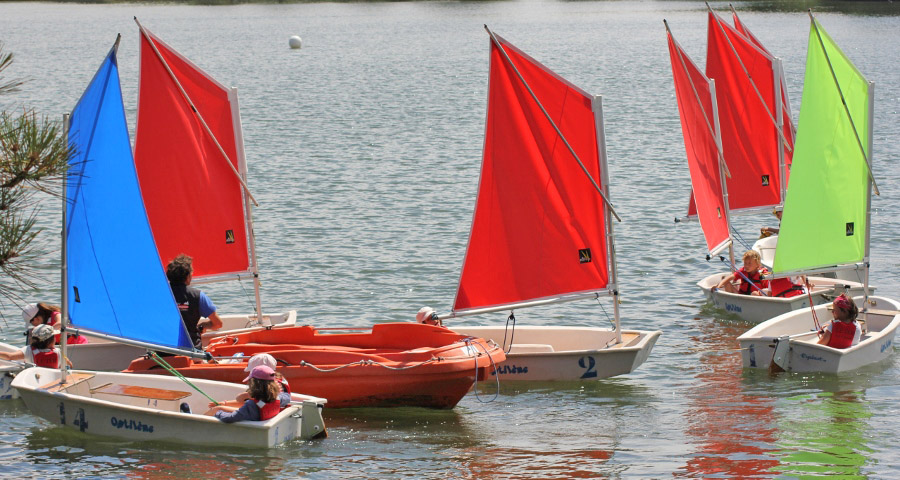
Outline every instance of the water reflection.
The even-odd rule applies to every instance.
[[[64,474],[75,477],[98,476],[127,476],[133,478],[155,478],[161,476],[172,478],[259,478],[274,477],[289,473],[302,475],[314,469],[301,463],[288,462],[287,458],[298,458],[300,449],[310,448],[315,442],[290,442],[278,448],[265,450],[228,449],[157,442],[130,442],[91,435],[60,426],[34,427],[25,437],[25,444],[20,453],[27,461],[48,476]]]
[[[687,388],[686,433],[693,447],[684,466],[675,475],[681,477],[697,477],[720,476],[726,478],[742,478],[767,475],[779,462],[773,455],[777,437],[776,420],[773,410],[775,403],[770,397],[750,395],[746,392],[742,380],[742,366],[736,338],[751,326],[744,322],[727,319],[710,318],[714,312],[705,307],[694,321],[695,334],[691,337],[694,353],[699,356],[699,366],[693,383]]]
[[[869,420],[873,415],[865,398],[865,390],[859,390],[856,379],[822,375],[811,378],[826,391],[792,396],[784,400],[786,409],[790,414],[779,422],[779,439],[781,464],[777,470],[780,474],[809,475],[834,475],[864,477],[863,468],[867,463],[868,455],[874,451],[867,446],[867,433],[871,427]],[[804,383],[812,379],[805,378]]]
[[[463,456],[468,459],[464,478],[506,478],[510,479],[529,478],[596,478],[609,475],[609,468],[606,464],[613,455],[613,451],[604,449],[572,450],[543,450],[512,448],[489,448],[462,452]]]

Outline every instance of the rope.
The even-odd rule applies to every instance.
[[[752,281],[738,269],[730,262],[726,262],[724,257],[720,255],[720,259],[723,263],[727,263],[733,272],[739,275],[751,285],[755,289],[760,292],[761,296],[769,296]]]
[[[499,376],[497,373],[497,369],[492,357],[485,347],[479,343],[476,343],[476,345],[482,348],[482,349],[489,358],[496,383],[496,388],[494,396],[489,400],[482,400],[478,392],[478,368],[477,356],[476,354],[474,382],[473,389],[477,401],[481,403],[490,403],[498,399],[500,386],[499,381]],[[472,348],[472,341],[473,337],[470,337],[465,340],[466,345],[470,348]]]
[[[612,326],[612,327],[615,331],[615,323],[613,319],[609,316],[608,312],[606,312],[605,308],[602,303],[598,295],[598,297],[594,298],[597,300],[598,304]]]
[[[256,314],[256,319],[252,320],[246,324],[245,328],[249,328],[258,325],[262,325],[261,318],[262,316],[260,312],[256,310],[256,305],[255,301],[250,301],[250,296],[243,284],[243,282],[240,276],[238,276],[238,283],[242,290],[246,298],[253,307],[251,307]]]
[[[748,243],[737,230],[737,229],[732,226],[731,225],[731,229],[733,234],[733,238],[737,238],[738,240],[741,244],[746,250],[751,250],[752,248]]]
[[[514,336],[516,319],[512,310],[507,320],[507,321],[504,333],[504,338],[502,344],[505,354],[508,354],[511,349],[514,340]],[[506,348],[506,339],[507,331],[509,331],[509,326],[511,320],[512,322],[512,330],[510,334],[510,338],[509,349]]]
[[[213,403],[218,406],[219,402],[216,401],[192,383],[183,375],[172,367],[155,352],[150,352],[150,358],[167,371],[178,378],[203,395]]]
[[[404,367],[394,367],[371,360],[361,360],[332,368],[322,368],[302,360],[299,364],[301,366],[306,366],[312,368],[317,371],[325,373],[332,372],[345,368],[358,365],[361,366],[371,365],[378,366],[391,370],[398,371],[406,370],[422,366],[431,363],[440,361],[444,359],[444,357],[432,357],[431,359],[418,363],[420,364],[411,365]]]
[[[806,288],[807,294],[809,301],[809,305],[812,313],[812,317],[814,322],[815,328],[817,332],[821,330],[821,327],[817,317],[817,314],[815,310],[813,301],[811,297],[811,293],[810,292],[812,288],[810,287]]]

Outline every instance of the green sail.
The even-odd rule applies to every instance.
[[[773,268],[776,273],[802,270],[826,266],[861,262],[866,254],[867,214],[869,199],[869,178],[867,162],[869,155],[870,86],[868,82],[827,34],[817,20],[813,20],[809,37],[807,61],[798,130],[789,183]],[[842,94],[847,106],[845,110],[841,100]]]

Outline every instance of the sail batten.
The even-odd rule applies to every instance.
[[[453,310],[459,312],[481,308],[520,304],[538,299],[604,289],[609,280],[604,201],[596,186],[602,179],[591,97],[495,34],[490,45],[490,73],[487,117],[481,176],[470,236]],[[574,151],[586,171],[573,158]]]
[[[192,347],[161,266],[143,205],[134,165],[121,93],[115,47],[113,47],[70,115],[68,135],[70,144],[76,152],[70,162],[70,176],[66,188],[67,205],[65,238],[66,244],[66,277],[67,317],[73,326],[150,344],[186,349]]]

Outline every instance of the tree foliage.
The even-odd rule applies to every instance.
[[[40,198],[47,194],[59,197],[61,181],[67,170],[68,161],[72,153],[60,124],[23,107],[21,114],[0,110],[0,273],[0,297],[12,300],[20,298],[16,292],[22,288],[35,288],[34,264],[36,257],[42,254],[35,241],[42,231],[36,225],[40,210]],[[7,95],[18,90],[23,82],[17,80],[3,81],[4,72],[13,62],[13,53],[3,53],[3,44],[0,42],[0,95]]]

